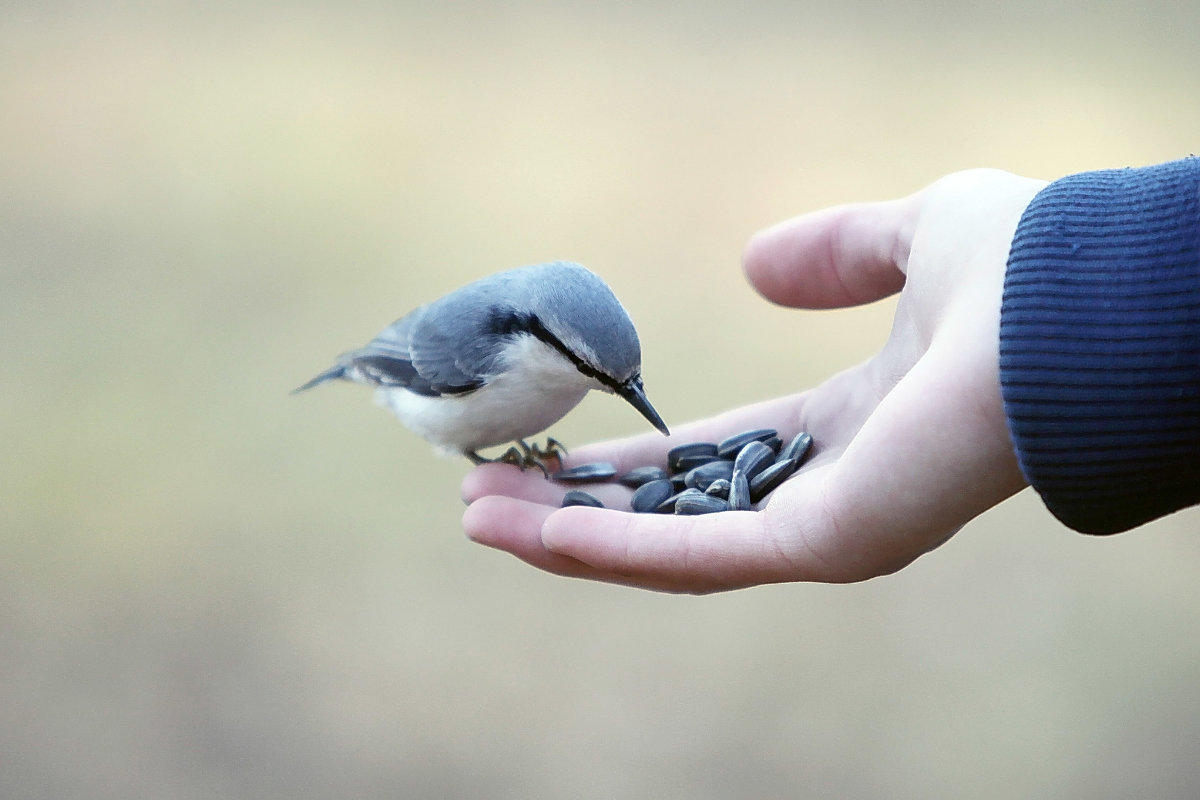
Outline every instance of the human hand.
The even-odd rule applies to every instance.
[[[678,443],[722,438],[748,428],[774,427],[786,438],[804,429],[815,437],[813,454],[797,474],[777,488],[760,511],[681,516],[625,513],[631,491],[616,484],[586,488],[611,508],[558,507],[565,490],[534,471],[523,473],[507,465],[483,464],[464,478],[464,529],[471,540],[506,551],[548,572],[661,590],[701,593],[783,581],[851,582],[894,572],[947,540],[966,522],[1024,487],[1004,417],[998,374],[999,311],[1007,256],[1021,213],[1045,183],[993,170],[973,170],[949,175],[911,196],[895,201],[837,207],[787,220],[752,237],[744,255],[747,278],[767,300],[801,309],[860,305],[900,292],[892,332],[879,354],[806,392],[732,411],[712,419],[681,426],[670,439],[653,433],[579,449],[567,462],[611,461],[620,470],[665,461],[666,450]]]

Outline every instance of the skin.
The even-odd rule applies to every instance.
[[[805,392],[735,410],[681,427],[669,439],[653,433],[573,450],[567,464],[611,460],[619,470],[665,461],[666,451],[675,444],[723,437],[753,427],[774,427],[785,433],[809,430],[817,441],[813,454],[799,473],[774,492],[763,510],[688,517],[641,515],[616,510],[557,506],[567,488],[503,464],[484,464],[470,472],[463,482],[464,530],[473,541],[508,552],[538,568],[561,575],[673,592],[705,593],[784,581],[854,582],[894,572],[948,540],[968,521],[1025,487],[1004,417],[998,377],[998,327],[1003,280],[1009,248],[1022,211],[1045,183],[994,170],[974,170],[952,174],[901,200],[837,207],[793,218],[756,234],[745,249],[744,266],[749,281],[768,300],[786,306],[811,309],[855,306],[900,293],[892,331],[878,354]],[[608,504],[628,508],[629,490],[615,485],[587,488]]]

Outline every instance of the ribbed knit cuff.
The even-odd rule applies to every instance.
[[[1000,372],[1005,409],[1021,468],[1050,511],[1069,527],[1091,534],[1117,533],[1200,501],[1200,157],[1150,167],[1085,173],[1054,181],[1035,197],[1024,213],[1014,236],[1005,280],[1000,329]]]

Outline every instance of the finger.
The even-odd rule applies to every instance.
[[[637,576],[598,568],[563,554],[555,553],[546,548],[542,541],[543,524],[553,517],[579,511],[598,511],[578,508],[557,510],[504,497],[488,497],[471,506],[464,514],[463,525],[468,537],[477,543],[507,552],[535,567],[564,577],[579,578],[664,591],[685,591],[686,587],[673,579],[658,575]],[[617,518],[633,516],[609,511],[600,513]]]
[[[893,294],[903,287],[908,253],[919,209],[918,195],[894,201],[841,206],[804,215],[782,222],[753,236],[744,251],[744,267],[750,281],[765,298],[778,304],[803,308],[846,307],[870,302]]]
[[[704,593],[772,582],[820,578],[828,569],[802,551],[790,553],[781,548],[763,512],[730,512],[698,516],[640,515],[585,508],[570,508],[554,513],[545,520],[540,536],[547,552],[587,565],[600,579],[664,591]]]
[[[473,542],[508,552],[533,566],[558,575],[600,580],[604,577],[595,568],[564,555],[550,552],[542,544],[540,532],[545,521],[556,509],[542,505],[505,497],[486,497],[474,503],[463,514],[463,529]]]
[[[487,463],[478,466],[464,477],[462,488],[462,500],[469,505],[481,498],[493,495],[502,495],[557,508],[568,490],[577,488],[592,494],[609,508],[628,509],[628,502],[632,492],[628,488],[614,482],[604,482],[570,485],[549,480],[540,470],[534,469],[521,470],[510,464]]]

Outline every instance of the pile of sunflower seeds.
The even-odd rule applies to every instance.
[[[614,466],[606,462],[584,464],[550,474],[551,479],[562,483],[579,484],[616,481],[635,490],[630,502],[634,512],[645,513],[702,514],[733,510],[749,510],[792,475],[808,455],[813,442],[810,434],[801,432],[785,445],[776,430],[763,428],[747,431],[727,438],[719,443],[699,442],[680,445],[668,451],[667,470],[657,466],[638,467],[618,477]],[[566,492],[562,506],[579,505],[604,507],[600,500],[587,492],[577,489]]]

